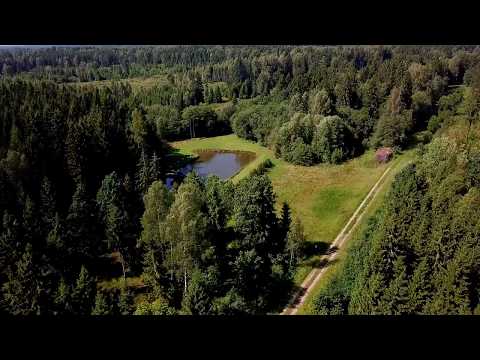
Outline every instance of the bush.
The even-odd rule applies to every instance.
[[[274,165],[272,161],[268,158],[259,164],[259,166],[253,171],[252,171],[251,175],[262,175],[266,173],[268,169],[272,168]]]

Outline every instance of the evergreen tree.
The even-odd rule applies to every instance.
[[[95,305],[92,311],[91,315],[97,316],[104,315],[112,315],[112,309],[108,302],[108,298],[100,291],[98,291],[95,298]]]
[[[142,148],[140,159],[137,166],[136,181],[136,185],[137,189],[140,194],[145,194],[147,190],[150,185],[151,176],[150,171],[151,168],[149,164],[147,156]]]
[[[72,293],[72,301],[74,306],[74,310],[76,314],[82,315],[86,315],[90,314],[94,303],[96,291],[96,286],[94,278],[90,274],[84,266],[82,266],[75,286]]]
[[[47,177],[44,177],[41,185],[40,192],[40,212],[42,215],[42,225],[44,230],[47,234],[53,227],[55,223],[55,219],[56,207],[54,190],[51,183]]]
[[[54,298],[54,302],[56,309],[56,314],[69,314],[73,311],[72,302],[72,291],[70,287],[66,282],[64,278],[61,278]]]
[[[38,271],[33,263],[32,246],[28,243],[22,257],[8,273],[8,280],[3,284],[2,289],[5,305],[8,311],[14,315],[39,315],[40,311],[39,300],[41,288],[41,283],[37,277]]]
[[[222,101],[222,94],[219,86],[218,85],[215,89],[215,96],[214,96],[216,104],[217,103],[221,103]]]
[[[89,198],[83,183],[79,183],[73,196],[66,221],[67,222],[66,233],[66,242],[67,248],[70,253],[76,260],[92,258],[98,252],[96,237],[97,239],[97,226],[94,205]]]
[[[132,292],[128,287],[124,286],[121,290],[119,298],[118,303],[119,310],[121,315],[131,315],[133,312],[134,298]]]

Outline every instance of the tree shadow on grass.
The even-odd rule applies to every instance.
[[[328,244],[324,243],[313,243],[312,241],[311,247],[315,251],[313,257],[306,260],[302,262],[302,266],[310,267],[313,269],[319,269],[327,267],[332,265],[338,262],[338,259],[334,259],[330,260],[321,255],[329,255],[333,253],[339,249],[336,247],[329,248]],[[298,304],[301,298],[305,293],[307,289],[303,287],[292,282],[290,289],[286,294],[288,294],[279,302],[283,305],[277,309],[280,313],[285,307],[289,306],[293,306]],[[322,246],[313,246],[323,244],[323,248]],[[319,251],[320,248],[323,251]],[[292,298],[295,296],[294,300]]]
[[[304,245],[304,256],[305,258],[309,258],[313,256],[321,255],[325,254],[329,247],[329,244],[319,241],[306,241]]]
[[[319,269],[332,265],[338,261],[337,259],[329,260],[324,258],[318,257],[316,258],[307,260],[301,265],[312,267],[310,268]]]

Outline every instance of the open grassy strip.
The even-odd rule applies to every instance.
[[[130,84],[134,92],[143,89],[149,89],[155,86],[167,83],[168,81],[166,75],[153,75],[155,76],[143,77],[126,78],[118,80],[103,80],[84,82],[78,82],[66,83],[66,85],[77,86],[94,86],[103,87],[110,86],[114,82],[125,82]]]
[[[354,229],[349,240],[345,242],[344,246],[339,251],[339,253],[334,262],[328,265],[323,276],[313,289],[310,295],[299,309],[297,314],[302,315],[311,314],[313,311],[313,302],[319,293],[333,278],[341,269],[343,265],[343,261],[349,249],[355,241],[357,241],[359,237],[365,229],[367,225],[369,217],[381,206],[394,178],[397,173],[413,160],[414,156],[414,150],[410,150],[405,152],[394,160],[395,162],[383,182],[383,184],[377,195],[367,207],[366,211],[358,227]]]
[[[114,81],[119,82],[125,82],[130,84],[134,92],[135,92],[141,89],[147,90],[159,85],[167,84],[168,82],[167,76],[164,74],[160,74],[158,75],[127,78],[115,80],[103,80],[84,82],[77,82],[65,83],[66,85],[81,86],[92,86],[105,87],[111,85]],[[218,86],[222,87],[226,86],[224,82],[209,82],[208,85],[210,87],[214,87]],[[227,99],[224,98],[224,100],[229,100]]]

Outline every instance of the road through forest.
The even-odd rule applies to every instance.
[[[295,315],[298,311],[324,274],[328,264],[334,260],[345,241],[350,237],[353,230],[357,227],[366,211],[368,206],[375,197],[381,187],[383,180],[392,167],[394,165],[390,165],[375,184],[343,228],[332,243],[325,254],[322,256],[319,267],[315,268],[310,272],[301,285],[300,289],[295,293],[286,308],[282,311],[281,315]]]

